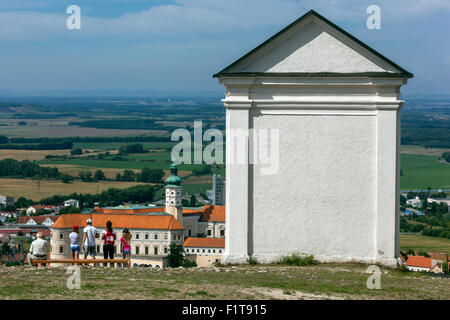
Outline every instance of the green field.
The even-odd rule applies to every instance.
[[[448,239],[437,237],[430,237],[424,236],[417,234],[400,234],[400,246],[401,250],[409,248],[413,249],[417,251],[426,251],[424,252],[436,251],[445,252],[450,255],[450,239]]]
[[[170,148],[176,143],[168,142],[164,142],[159,142],[76,142],[73,144],[73,148],[93,149],[96,150],[101,151],[114,150],[119,148],[120,146],[138,143],[143,145],[145,149],[153,149]]]
[[[423,189],[430,187],[433,189],[450,189],[450,164],[441,162],[438,161],[439,156],[411,154],[401,154],[401,167],[403,174],[400,179],[400,190]]]

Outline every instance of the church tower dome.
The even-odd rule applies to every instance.
[[[176,164],[172,164],[170,167],[171,175],[165,180],[166,184],[165,187],[166,203],[165,201],[166,213],[167,213],[175,217],[180,224],[183,225],[182,202],[182,189],[181,185],[182,179],[178,175],[178,169]]]
[[[175,163],[170,166],[170,170],[171,174],[170,175],[165,181],[167,185],[174,185],[181,186],[182,179],[177,175],[178,171],[177,165]]]

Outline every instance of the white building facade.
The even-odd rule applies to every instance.
[[[219,73],[215,75],[226,88],[226,96],[223,102],[226,108],[226,240],[224,262],[246,262],[249,255],[261,262],[271,262],[291,253],[312,254],[320,261],[356,261],[396,265],[399,249],[399,166],[400,112],[403,102],[400,98],[400,88],[412,75],[315,12],[311,11]],[[235,151],[236,141],[231,132],[251,130],[255,132],[277,130],[278,160],[276,173],[267,174],[263,169],[268,166],[258,164],[254,155],[258,145],[249,140],[245,147]],[[239,163],[235,154],[255,159],[253,163]],[[269,150],[274,151],[275,144],[270,142]]]

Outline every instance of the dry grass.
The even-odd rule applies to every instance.
[[[426,155],[441,156],[443,152],[450,151],[450,148],[426,148],[422,146],[408,145],[406,146],[401,146],[400,148],[400,152],[404,154],[411,154]]]
[[[268,265],[227,266],[215,268],[167,269],[161,270],[149,268],[118,269],[114,268],[81,268],[81,288],[77,290],[69,290],[66,286],[68,275],[64,268],[37,269],[28,267],[0,267],[0,299],[143,299],[199,299],[203,300],[242,299],[411,299],[450,299],[450,278],[441,278],[415,273],[404,273],[394,270],[382,268],[380,291],[367,289],[366,283],[370,274],[366,273],[367,266],[347,264],[325,264],[305,267],[295,267]]]
[[[63,183],[59,181],[49,180],[40,180],[40,190],[38,193],[38,187],[37,180],[27,179],[0,179],[0,194],[14,197],[16,199],[19,197],[23,197],[37,201],[43,198],[55,195],[67,195],[75,192],[90,193],[95,194],[97,191],[97,183],[93,182],[82,182],[78,181],[68,184]],[[103,182],[98,183],[98,191],[101,192],[109,188],[126,188],[131,186],[144,184],[146,183],[134,182],[101,181]]]
[[[7,159],[7,158],[14,159],[19,161],[26,160],[44,160],[45,156],[50,154],[53,155],[70,155],[70,149],[60,150],[18,150],[0,149],[0,160]]]

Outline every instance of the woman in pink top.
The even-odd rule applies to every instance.
[[[132,236],[127,228],[125,228],[122,233],[122,236],[120,240],[121,242],[121,250],[123,254],[123,258],[126,259],[130,259],[131,255],[131,240]]]

